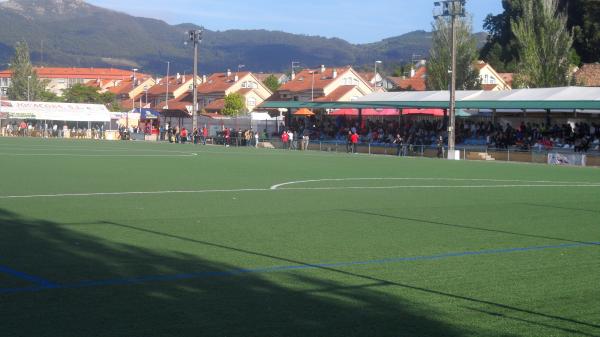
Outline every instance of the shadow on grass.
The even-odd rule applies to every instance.
[[[361,210],[342,210],[345,212],[353,213],[362,215],[409,221],[439,226],[451,227],[477,231],[490,232],[511,235],[524,237],[535,238],[564,242],[584,244],[589,245],[598,245],[597,243],[586,241],[581,241],[549,236],[514,232],[496,229],[485,228],[459,224],[454,224],[437,221],[391,215],[383,214]]]
[[[526,314],[533,318],[529,320],[521,319],[509,315],[501,314],[492,315],[490,310],[476,310],[472,308],[468,308],[469,310],[476,311],[489,315],[503,317],[508,319],[542,327],[546,327],[569,333],[574,333],[587,336],[600,336],[600,325],[588,322],[581,321],[565,317],[543,313],[485,300],[428,289],[410,285],[393,283],[395,285],[433,294],[467,301],[476,304],[488,306],[497,310],[499,309],[518,314]],[[379,217],[416,222],[434,225],[460,228],[465,229],[499,233],[520,236],[539,238],[598,246],[598,243],[571,240],[545,236],[526,234],[500,230],[490,229],[464,225],[446,223],[421,219],[406,217],[382,214],[361,210],[344,210],[344,211],[356,214]],[[575,326],[594,329],[598,334],[590,334],[580,330],[545,323],[546,320],[571,324]]]
[[[279,274],[229,274],[237,267],[175,252],[143,249],[132,245],[107,241],[72,230],[48,221],[31,219],[0,209],[0,265],[24,274],[10,273],[6,276],[18,278],[25,274],[32,275],[33,279],[21,280],[34,288],[23,287],[9,293],[5,285],[0,284],[0,336],[229,336],[468,336],[479,335],[509,337],[505,334],[483,331],[474,332],[448,323],[434,310],[382,291],[382,287],[405,285],[333,269],[327,271],[357,277],[351,284],[318,277],[313,273],[286,272]],[[224,249],[278,259],[287,263],[302,264],[302,262],[205,242],[191,241]],[[189,279],[177,278],[161,278],[160,275],[198,275]],[[130,283],[100,282],[96,280],[124,280],[134,280]],[[175,237],[158,232],[148,234]],[[282,278],[287,282],[276,282],[273,278]],[[159,277],[138,278],[152,274]]]

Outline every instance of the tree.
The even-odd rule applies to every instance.
[[[480,54],[481,58],[492,66],[496,71],[503,72],[514,72],[517,66],[518,56],[517,44],[511,26],[511,22],[522,16],[522,0],[503,0],[502,3],[504,11],[496,16],[489,14],[484,21],[484,28],[488,33],[488,40],[481,50]]]
[[[116,95],[110,92],[99,93],[97,88],[80,84],[76,84],[67,89],[63,91],[63,98],[65,102],[72,103],[102,104],[106,105],[111,111],[120,111],[120,107],[116,98]]]
[[[278,80],[274,75],[269,75],[263,82],[263,84],[268,87],[270,91],[274,93],[280,88],[280,84]]]
[[[246,108],[245,103],[244,97],[240,94],[236,93],[233,93],[226,96],[224,100],[225,101],[224,105],[224,109],[222,111],[223,115],[234,116],[238,115],[243,112],[244,112]]]
[[[24,101],[28,100],[35,101],[41,100],[45,96],[47,81],[40,81],[30,61],[29,49],[27,43],[23,41],[17,43],[15,46],[15,53],[11,61],[10,69],[12,72],[11,84],[8,90],[8,96],[9,100]]]
[[[481,50],[481,58],[489,63],[497,70],[501,72],[512,72],[516,70],[519,61],[518,56],[518,43],[512,29],[512,22],[520,19],[523,15],[523,4],[530,0],[502,0],[504,11],[496,16],[489,14],[485,21],[484,28],[489,34],[487,42]],[[568,29],[573,31],[574,38],[573,49],[571,53],[571,63],[578,66],[581,62],[588,63],[600,61],[600,1],[594,0],[559,0],[559,9],[566,11]]]
[[[448,90],[450,81],[451,57],[451,24],[449,20],[445,18],[437,18],[433,25],[433,38],[430,56],[427,66],[427,76],[426,81],[428,90]],[[477,41],[471,32],[472,28],[470,19],[458,19],[455,27],[457,40],[457,65],[456,70],[457,84],[457,88],[464,90],[480,88],[479,74],[473,66],[477,60]]]
[[[558,0],[522,0],[523,15],[518,19],[512,22],[511,26],[518,45],[519,67],[515,81],[516,87],[549,87],[564,86],[570,83],[569,74],[571,51],[573,39],[567,27],[567,16],[558,12]]]

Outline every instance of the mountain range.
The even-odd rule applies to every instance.
[[[166,62],[170,61],[172,71],[189,72],[192,64],[193,48],[186,44],[186,31],[201,28],[193,24],[170,25],[161,20],[138,17],[92,5],[82,0],[8,0],[0,3],[0,21],[3,27],[0,31],[0,68],[4,68],[12,56],[14,43],[24,40],[29,44],[33,64],[38,65],[54,66],[139,68],[144,72],[152,74],[165,74]],[[266,72],[277,71],[289,71],[292,61],[299,61],[303,67],[315,67],[322,64],[330,66],[355,65],[372,65],[375,60],[381,60],[387,65],[409,62],[414,55],[427,56],[431,43],[431,32],[417,31],[369,44],[353,44],[341,39],[293,34],[278,31],[256,30],[238,30],[216,31],[205,29],[200,49],[199,62],[201,72],[205,73],[235,69],[242,64],[249,70]],[[478,38],[482,43],[487,35],[479,32]]]

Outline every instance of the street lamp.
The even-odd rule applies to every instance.
[[[465,15],[466,0],[445,0],[434,2],[434,6],[437,7],[438,11],[434,11],[434,18],[436,19],[444,17],[447,18],[447,17],[451,18],[451,74],[450,97],[449,111],[450,125],[448,128],[448,159],[455,159],[455,142],[456,132],[455,127],[456,85],[456,51],[457,47],[455,26],[458,17],[464,17]]]
[[[169,77],[170,65],[170,61],[167,61],[167,67],[166,84],[165,103],[164,110],[168,109],[169,90]]]
[[[198,46],[203,38],[203,34],[204,28],[200,26],[200,29],[188,31],[188,35],[189,39],[194,45],[194,49],[193,84],[192,88],[193,92],[193,102],[192,125],[192,130],[197,129],[197,124],[198,102],[197,91],[198,57]]]
[[[30,81],[32,77],[31,75],[28,76],[27,85],[27,101],[30,101]]]
[[[315,101],[314,100],[314,90],[315,76],[315,72],[313,69],[310,73],[312,74],[311,89],[311,102]]]
[[[133,72],[132,79],[132,112],[135,110],[135,97],[133,94],[133,90],[135,89],[136,85],[136,73],[138,70],[137,68],[133,68],[132,71]],[[128,130],[129,128],[129,113],[127,113],[126,120],[126,126]]]
[[[148,89],[149,89],[147,85],[144,85],[145,99],[145,105],[148,105]]]
[[[378,64],[382,64],[382,61],[378,60],[376,62],[375,60],[374,69],[374,87],[377,87],[377,66]]]

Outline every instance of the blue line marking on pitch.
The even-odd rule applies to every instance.
[[[23,275],[29,277],[31,281],[38,283],[38,286],[34,286],[17,288],[0,288],[0,294],[10,294],[17,293],[36,292],[51,289],[73,289],[93,287],[143,284],[153,282],[158,282],[207,278],[216,277],[237,276],[247,274],[253,274],[268,273],[286,271],[347,267],[359,265],[377,265],[404,262],[434,260],[457,257],[487,255],[537,251],[553,249],[561,249],[596,246],[600,245],[600,242],[588,242],[586,243],[575,243],[517,248],[496,249],[477,251],[469,251],[434,255],[359,261],[332,263],[310,264],[279,266],[248,269],[237,269],[222,271],[212,271],[171,275],[165,275],[145,276],[121,279],[95,280],[85,281],[69,284],[54,284],[39,278],[20,273],[9,269],[11,275]],[[0,265],[0,272],[4,270]]]
[[[0,273],[6,274],[14,277],[23,280],[34,283],[45,288],[51,288],[56,286],[56,284],[42,278],[24,273],[10,268],[5,266],[0,265]]]

